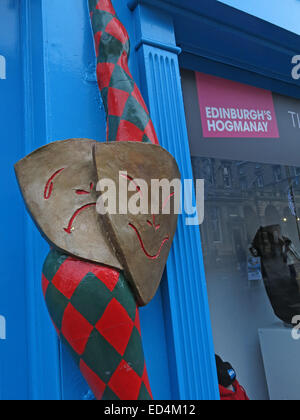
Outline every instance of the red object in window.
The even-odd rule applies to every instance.
[[[221,401],[249,401],[249,397],[248,397],[246,392],[242,386],[241,386],[237,380],[233,383],[233,386],[235,390],[235,392],[228,389],[220,385],[219,386]]]

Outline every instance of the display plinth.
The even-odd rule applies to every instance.
[[[277,323],[267,328],[263,328],[258,331],[263,358],[269,393],[271,400],[300,400],[300,366],[299,362],[300,346],[300,340],[295,340],[292,335],[292,328],[287,328],[281,323]]]

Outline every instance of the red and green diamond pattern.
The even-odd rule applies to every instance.
[[[89,0],[90,14],[94,36],[97,61],[97,76],[99,88],[101,93],[107,116],[107,141],[128,141],[151,142],[158,145],[157,136],[146,105],[128,67],[128,61],[130,49],[130,44],[127,31],[118,18],[110,0]]]
[[[122,273],[106,267],[82,261],[60,253],[56,250],[52,250],[46,259],[43,270],[42,285],[47,306],[54,325],[62,341],[71,353],[97,400],[151,400],[152,396],[145,363],[142,344],[138,309],[132,293]],[[90,15],[93,29],[97,62],[97,79],[107,116],[107,141],[137,141],[158,144],[157,136],[146,105],[128,67],[130,44],[127,31],[117,17],[110,0],[89,0]]]
[[[56,250],[51,250],[43,266],[42,286],[47,306],[54,325],[62,341],[71,353],[95,396],[99,400],[151,400],[152,396],[145,363],[140,330],[139,312],[132,293],[121,272],[102,266],[82,261],[63,254]]]

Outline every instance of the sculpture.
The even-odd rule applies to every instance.
[[[87,139],[70,139],[49,144],[30,154],[15,165],[16,174],[26,205],[38,228],[52,247],[44,265],[42,279],[42,287],[49,313],[59,336],[68,348],[97,399],[118,399],[131,400],[152,398],[142,345],[138,306],[147,304],[153,297],[159,285],[176,229],[177,217],[174,213],[168,215],[162,214],[166,202],[159,204],[159,214],[127,215],[97,214],[96,207],[102,192],[96,190],[96,186],[103,176],[111,178],[119,188],[117,174],[127,172],[125,182],[132,183],[137,178],[144,178],[151,192],[150,183],[153,178],[173,180],[180,177],[176,163],[169,153],[159,146],[153,125],[147,108],[128,68],[129,40],[127,32],[117,17],[110,0],[88,1],[96,45],[98,83],[107,114],[107,144]],[[140,186],[136,184],[136,192],[141,193]],[[174,201],[171,193],[167,201]]]
[[[293,318],[300,313],[300,292],[299,285],[297,281],[297,276],[296,265],[299,264],[300,256],[290,239],[282,235],[281,229],[281,225],[270,225],[272,226],[261,227],[257,232],[253,241],[251,249],[252,254],[261,258],[262,268],[262,272],[265,288],[275,315],[287,325],[293,325]]]

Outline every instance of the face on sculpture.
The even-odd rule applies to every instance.
[[[34,152],[25,158],[16,165],[16,172],[21,189],[28,208],[32,216],[39,228],[50,243],[72,255],[118,268],[121,267],[100,229],[98,218],[96,212],[96,173],[94,169],[92,157],[92,148],[95,142],[91,140],[73,139],[50,144]]]
[[[128,215],[128,227],[134,231],[136,235],[136,239],[142,251],[147,259],[153,260],[157,260],[160,256],[164,248],[170,240],[170,235],[168,223],[163,219],[167,216],[163,214],[163,210],[167,205],[173,201],[174,192],[171,192],[165,200],[159,207],[159,212],[157,215],[155,212],[146,214],[132,216],[129,212]],[[133,197],[138,195],[140,198],[139,204],[144,199],[144,195],[147,194],[146,202],[151,203],[152,189],[148,182],[148,186],[147,191],[144,191],[142,186],[139,181],[136,181],[136,178],[129,174],[126,175],[120,175],[124,178],[128,180],[128,184],[133,188],[130,189],[136,189],[128,196],[129,202]],[[149,211],[152,209],[149,203]]]
[[[54,207],[60,208],[62,202],[66,202],[61,211],[61,217],[58,219],[57,230],[64,231],[66,235],[76,235],[78,230],[87,231],[86,222],[87,219],[93,219],[96,224],[95,213],[96,202],[95,185],[95,176],[91,171],[91,162],[77,162],[68,166],[66,165],[62,168],[58,169],[50,176],[45,185],[44,191],[45,210],[47,214]],[[90,208],[91,210],[89,215],[86,214]],[[55,215],[59,216],[58,211]]]
[[[172,210],[173,193],[169,190],[169,194],[162,197],[152,194],[151,181],[180,179],[180,175],[175,161],[169,153],[160,147],[151,144],[126,142],[114,143],[100,143],[85,139],[72,139],[50,144],[39,149],[17,163],[15,169],[22,193],[28,209],[41,232],[50,244],[68,254],[87,260],[123,270],[127,278],[131,283],[139,304],[144,305],[152,299],[159,285],[175,233],[177,222],[177,214],[163,214],[163,210],[169,203]],[[119,193],[121,182],[125,183],[125,189],[130,189],[128,196],[129,203],[136,198],[148,204],[148,212],[140,214],[129,212],[101,216],[96,211],[96,205],[99,195],[96,191],[97,181],[102,178],[107,178],[113,181]],[[148,187],[146,193],[139,184],[142,179]],[[157,207],[157,211],[153,211],[152,206]],[[124,175],[120,179],[120,171]]]
[[[129,142],[98,144],[95,147],[94,157],[98,175],[98,180],[105,179],[111,179],[117,187],[117,198],[122,190],[129,189],[127,203],[128,211],[124,215],[119,211],[115,214],[107,214],[99,218],[108,234],[109,238],[117,252],[118,257],[137,294],[141,306],[149,302],[154,295],[160,282],[174,236],[177,224],[177,216],[174,212],[174,191],[170,188],[167,194],[155,194],[152,188],[152,180],[160,181],[164,179],[168,181],[179,180],[180,176],[176,162],[170,154],[160,147],[155,145]],[[132,202],[140,206],[144,203],[149,210],[146,214],[136,214],[130,211]],[[170,204],[170,214],[164,214]],[[154,207],[159,211],[152,211]],[[111,162],[108,166],[106,162]]]

